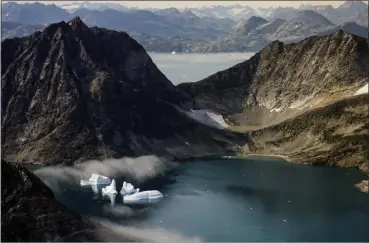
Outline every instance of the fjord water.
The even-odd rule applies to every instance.
[[[244,53],[217,53],[205,54],[183,53],[179,53],[174,55],[169,53],[148,53],[161,72],[163,72],[169,80],[171,80],[174,85],[185,82],[195,82],[207,77],[219,71],[221,71],[247,60],[256,53],[251,52]]]
[[[366,177],[356,169],[336,168],[290,164],[276,158],[252,157],[245,159],[219,159],[191,161],[176,168],[163,177],[157,178],[140,185],[141,190],[158,189],[166,196],[158,203],[146,206],[132,206],[124,205],[119,194],[113,206],[109,199],[102,197],[101,190],[97,195],[88,187],[80,187],[79,181],[61,182],[57,188],[52,188],[58,200],[74,211],[88,217],[108,219],[122,225],[143,228],[163,228],[190,237],[198,237],[204,241],[353,241],[369,242],[369,195],[360,192],[352,186]],[[117,190],[120,190],[124,178],[115,178],[117,182]],[[45,181],[49,178],[40,178]]]

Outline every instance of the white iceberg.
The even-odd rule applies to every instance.
[[[107,177],[102,175],[96,174],[92,174],[91,179],[90,177],[88,181],[81,180],[81,185],[86,184],[96,184],[94,185],[99,184],[110,184],[111,182],[111,180]]]
[[[124,181],[123,184],[122,188],[120,192],[123,195],[129,195],[134,193],[139,192],[139,188],[135,189],[133,185],[130,183],[128,183]]]
[[[123,197],[124,204],[125,203],[149,203],[156,202],[162,199],[163,198],[163,194],[160,192],[156,190],[151,190],[147,191],[137,192],[136,193],[129,195]]]
[[[116,198],[117,194],[110,193],[106,193],[102,192],[103,198],[106,198],[110,200],[111,204],[111,206],[115,206]]]
[[[113,179],[110,185],[105,187],[106,188],[102,188],[102,192],[103,196],[105,194],[117,194],[116,187],[116,183],[115,179]]]
[[[90,184],[91,188],[95,195],[98,195],[99,193],[99,189],[97,185],[95,184]]]

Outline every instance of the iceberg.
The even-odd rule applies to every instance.
[[[133,185],[130,183],[128,183],[124,181],[123,184],[122,188],[120,192],[123,195],[129,195],[134,193],[139,192],[139,188],[135,189]]]
[[[115,179],[113,179],[110,185],[105,187],[106,188],[102,188],[102,192],[103,196],[105,194],[117,194],[116,187],[116,183]]]
[[[96,174],[92,174],[91,179],[90,177],[88,181],[82,180],[81,181],[81,185],[96,184],[94,185],[99,184],[110,184],[111,182],[111,180],[107,177],[102,175]]]
[[[163,194],[160,192],[156,190],[150,190],[148,191],[136,192],[136,193],[129,195],[124,196],[123,198],[123,202],[126,203],[151,203],[156,202],[162,199],[163,198]]]
[[[90,184],[91,188],[95,195],[99,194],[99,187],[95,184]]]
[[[103,198],[108,198],[110,201],[111,206],[115,206],[115,198],[118,196],[115,194],[110,194],[112,193],[104,194],[103,192],[102,196],[103,194]]]

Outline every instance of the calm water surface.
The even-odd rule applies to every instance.
[[[56,197],[69,208],[87,217],[98,217],[108,219],[120,224],[139,227],[162,228],[191,237],[199,237],[205,241],[353,241],[369,241],[369,196],[356,190],[353,185],[366,177],[356,169],[330,168],[289,164],[278,159],[254,157],[247,159],[196,161],[184,164],[162,178],[155,179],[138,186],[142,189],[158,189],[166,196],[158,204],[144,206],[124,206],[120,194],[116,198],[113,206],[108,198],[102,197],[101,192],[95,193],[88,187],[81,188],[78,181],[72,181],[58,186],[64,190],[55,190]],[[117,191],[121,189],[123,178],[115,178],[117,182]]]
[[[148,53],[157,66],[166,76],[172,83],[176,85],[183,82],[194,82],[205,78],[219,71],[222,71],[248,59],[256,53],[249,52],[247,53],[224,53],[204,54],[182,53],[174,55],[169,53]]]

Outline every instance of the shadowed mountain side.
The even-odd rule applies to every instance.
[[[121,235],[97,223],[73,213],[55,199],[53,192],[36,176],[21,166],[8,163],[2,160],[1,163],[1,197],[2,201],[1,206],[2,215],[1,220],[1,240],[7,242],[15,241],[24,242],[35,242],[58,241],[71,242],[88,241],[92,242],[107,241],[115,241],[136,242],[144,240],[137,237]]]
[[[152,154],[167,157],[200,156],[222,154],[226,151],[231,151],[246,141],[245,135],[214,129],[194,121],[174,106],[180,106],[186,109],[192,108],[192,100],[176,88],[157,68],[142,46],[125,33],[95,27],[90,29],[77,17],[67,23],[63,22],[52,24],[43,31],[24,38],[7,39],[2,43],[2,155],[9,161],[35,161],[45,163],[69,163],[91,159]]]

